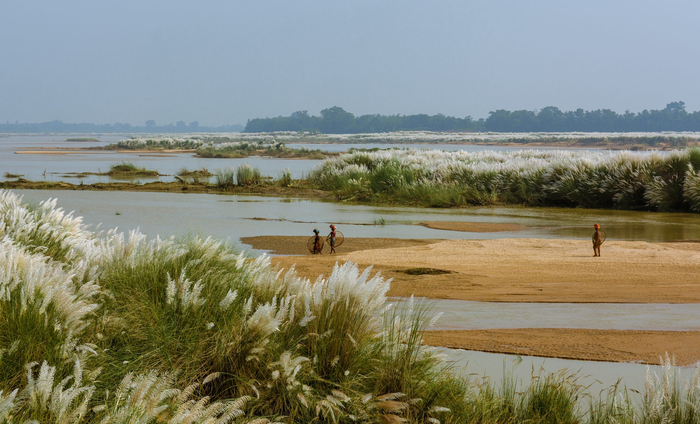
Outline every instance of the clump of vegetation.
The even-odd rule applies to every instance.
[[[291,172],[288,167],[285,170],[281,171],[281,172],[277,181],[280,186],[285,187],[290,187],[292,186],[294,181],[292,177]]]
[[[100,148],[108,150],[182,150],[196,151],[197,156],[207,158],[245,158],[251,156],[270,156],[284,158],[324,159],[335,154],[316,150],[310,150],[304,147],[297,149],[287,148],[284,142],[279,142],[268,136],[261,136],[239,135],[238,138],[214,136],[194,136],[186,138],[157,137],[145,139],[138,138],[123,140]]]
[[[423,268],[411,268],[399,271],[408,275],[440,275],[453,273],[451,271],[433,268],[427,268],[421,267]]]
[[[262,180],[260,171],[257,167],[253,167],[248,164],[238,165],[236,172],[236,177],[238,186],[244,186],[259,185]]]
[[[216,185],[219,188],[227,189],[235,186],[235,171],[231,168],[227,168],[223,169],[216,169],[214,175],[215,175]]]
[[[96,138],[92,137],[80,137],[76,138],[67,138],[66,141],[71,142],[99,142],[100,140]]]
[[[24,176],[23,174],[14,174],[9,172],[5,172],[4,175],[5,178],[20,178]]]
[[[700,148],[691,148],[686,150],[666,152],[586,152],[578,151],[458,152],[403,150],[372,152],[357,152],[329,160],[312,172],[312,179],[319,188],[333,191],[338,199],[371,202],[402,203],[441,207],[511,203],[540,206],[610,208],[664,211],[700,211]]]
[[[204,144],[204,141],[197,139],[189,139],[165,137],[157,137],[145,139],[137,138],[117,141],[117,143],[113,143],[103,147],[102,149],[109,150],[191,150],[195,150],[199,147]]]
[[[374,218],[374,225],[385,226],[386,224],[386,220],[384,217]]]
[[[332,154],[318,150],[310,150],[304,147],[297,149],[286,148],[285,143],[275,141],[260,140],[256,141],[244,141],[203,145],[197,149],[197,156],[208,158],[245,158],[253,155],[262,156],[269,156],[283,158],[323,159]]]
[[[147,170],[143,167],[139,167],[132,163],[123,161],[121,163],[115,164],[110,165],[110,170],[104,175],[108,175],[112,177],[132,177],[147,176],[156,177],[159,175],[158,171],[152,170]]]
[[[184,183],[189,184],[207,184],[210,177],[214,175],[205,168],[200,169],[191,171],[186,168],[181,168],[177,173],[176,179]]]

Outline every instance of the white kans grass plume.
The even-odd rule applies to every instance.
[[[92,282],[87,282],[76,288],[73,281],[74,275],[66,271],[61,264],[49,261],[43,255],[28,253],[24,248],[13,245],[7,236],[0,243],[0,317],[0,332],[3,325],[16,325],[22,318],[31,315],[39,322],[44,321],[46,326],[55,332],[63,335],[64,345],[62,349],[65,358],[74,349],[80,348],[72,338],[79,337],[88,324],[88,317],[100,307],[95,298],[101,291],[100,287]],[[20,346],[20,348],[32,350],[32,346]],[[10,352],[18,348],[11,347]]]

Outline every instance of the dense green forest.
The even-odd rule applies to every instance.
[[[684,101],[668,103],[664,109],[656,110],[644,110],[638,113],[627,112],[619,114],[609,109],[603,109],[587,111],[580,109],[565,112],[554,106],[546,107],[537,112],[524,110],[510,111],[502,109],[490,112],[487,119],[475,120],[468,116],[464,118],[449,117],[441,114],[430,116],[425,114],[413,115],[364,115],[357,117],[338,106],[322,110],[320,116],[309,115],[308,111],[298,111],[287,117],[261,118],[249,120],[243,132],[306,131],[330,134],[388,132],[397,131],[481,131],[504,132],[636,132],[659,131],[700,131],[700,111],[690,113],[686,111]]]

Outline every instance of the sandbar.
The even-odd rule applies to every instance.
[[[246,238],[241,241],[256,248],[267,249],[275,253],[300,256],[280,256],[272,259],[286,269],[294,264],[301,275],[314,279],[320,274],[329,275],[335,262],[353,261],[361,267],[373,266],[375,270],[393,279],[389,295],[403,297],[412,295],[431,298],[497,302],[635,303],[700,303],[700,243],[651,243],[639,241],[606,241],[602,249],[602,257],[595,257],[589,240],[546,239],[450,240],[356,239],[348,238],[335,255],[329,255],[327,246],[323,255],[310,255],[306,247],[307,236],[279,238],[280,249],[272,249],[269,236]],[[407,275],[405,271],[414,268],[432,268],[446,270],[452,273],[439,275]]]
[[[677,365],[684,366],[695,364],[700,360],[700,331],[638,331],[616,330],[566,329],[538,329],[524,328],[519,329],[470,330],[454,331],[428,331],[424,336],[424,344],[428,345],[496,353],[583,360],[615,362],[637,362],[657,365],[662,363],[661,358],[674,357]]]
[[[353,261],[361,267],[373,266],[373,270],[393,280],[388,295],[402,297],[413,295],[424,298],[501,302],[645,303],[700,303],[700,243],[652,243],[636,241],[606,241],[602,248],[602,257],[593,257],[591,244],[589,240],[549,239],[444,240],[346,238],[337,255],[329,255],[327,245],[323,255],[310,255],[306,247],[307,236],[265,237],[245,237],[242,242],[273,253],[297,256],[274,256],[271,261],[286,269],[294,265],[300,275],[314,280],[321,274],[328,276],[335,264]],[[570,359],[658,364],[660,356],[673,355],[680,366],[700,362],[700,331],[655,331],[564,329],[524,329],[432,331],[426,333],[424,343],[430,345],[498,353]],[[410,275],[405,271],[428,268],[450,272],[446,274]]]

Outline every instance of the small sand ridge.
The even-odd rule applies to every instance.
[[[652,243],[633,241],[608,241],[603,245],[602,257],[593,257],[591,243],[587,240],[542,239],[458,240],[375,239],[347,238],[336,254],[310,255],[306,249],[307,236],[265,237],[243,238],[241,242],[287,256],[274,257],[272,261],[287,269],[294,264],[300,275],[313,279],[322,274],[328,276],[336,262],[354,261],[362,268],[370,266],[392,280],[389,296],[404,297],[414,295],[419,297],[497,302],[645,303],[700,303],[700,243]],[[425,339],[426,344],[502,353],[601,361],[638,361],[652,364],[667,353],[675,355],[679,364],[691,364],[700,360],[700,331],[644,331],[565,329],[515,329],[511,330],[478,330],[429,332]],[[450,271],[450,274],[406,274],[406,269],[431,268]]]
[[[438,222],[421,222],[420,225],[433,229],[468,232],[484,233],[493,232],[498,232],[519,231],[526,230],[528,227],[516,224],[498,223],[472,222],[462,222],[440,221]]]

